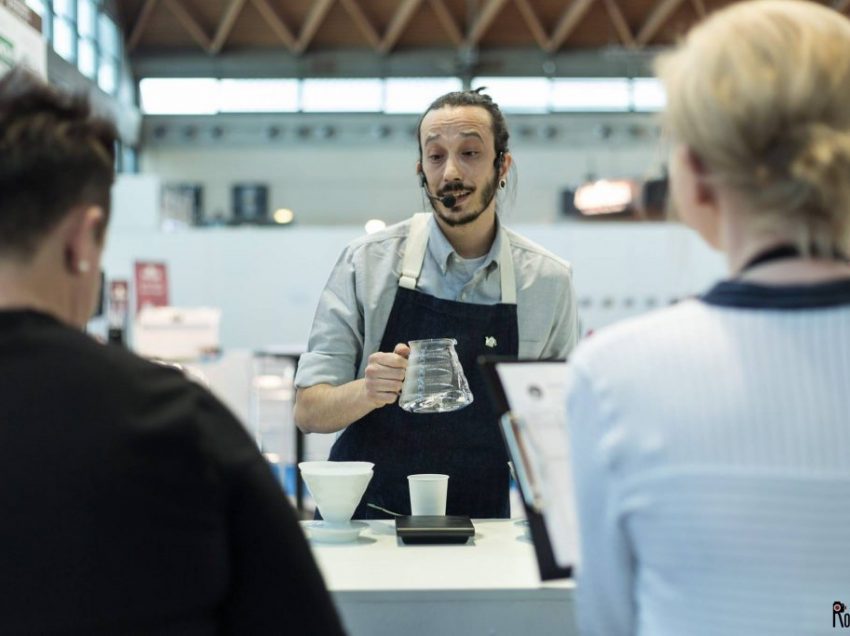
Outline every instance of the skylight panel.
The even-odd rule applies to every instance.
[[[145,78],[140,81],[140,95],[143,114],[214,114],[218,112],[219,88],[218,80],[210,78]]]
[[[551,90],[551,80],[543,77],[476,77],[472,83],[472,88],[485,87],[484,93],[490,96],[499,105],[501,110],[506,113],[546,113],[549,109]]]
[[[392,114],[422,114],[433,101],[444,94],[462,89],[462,81],[458,78],[387,78],[385,82],[385,91],[384,112]]]
[[[552,110],[557,111],[628,111],[631,103],[629,85],[629,80],[625,78],[565,78],[552,80]]]
[[[383,104],[383,85],[381,79],[305,79],[302,83],[302,95],[301,110],[308,112],[381,112]]]
[[[265,112],[269,113],[280,112],[298,112],[299,81],[294,79],[258,79],[254,80],[232,79],[220,80],[218,108],[220,112]]]

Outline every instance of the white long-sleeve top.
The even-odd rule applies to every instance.
[[[581,543],[577,598],[579,622],[583,635],[615,636],[636,634],[657,636],[834,634],[832,604],[839,600],[850,606],[850,281],[807,287],[775,288],[732,282],[721,283],[700,300],[694,299],[599,332],[578,346],[568,365],[568,432],[572,449]]]

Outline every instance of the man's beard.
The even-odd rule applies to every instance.
[[[452,214],[451,211],[444,211],[443,206],[433,199],[429,199],[432,208],[437,216],[441,219],[449,226],[454,227],[469,224],[473,222],[485,211],[492,201],[495,195],[498,181],[498,175],[495,175],[492,181],[486,184],[481,193],[481,207],[460,216]],[[446,189],[439,192],[440,196],[451,193],[452,189]]]

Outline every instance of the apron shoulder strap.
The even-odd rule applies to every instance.
[[[399,286],[414,291],[421,271],[428,242],[428,222],[431,213],[417,213],[412,217],[402,262]],[[501,246],[499,260],[501,291],[501,302],[505,304],[516,304],[517,295],[515,275],[511,250],[510,240],[506,232],[500,228],[501,236]]]
[[[501,237],[501,246],[499,260],[499,264],[501,284],[501,302],[504,304],[516,304],[517,300],[516,282],[511,250],[510,241],[507,233],[500,227]]]
[[[428,240],[427,224],[431,213],[417,213],[412,218],[409,232],[406,243],[399,282],[400,286],[414,291],[421,271]]]

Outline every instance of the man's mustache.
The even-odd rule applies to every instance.
[[[468,185],[458,182],[447,185],[438,191],[438,195],[441,196],[450,193],[454,192],[465,191],[474,192],[476,188],[474,186]]]

